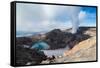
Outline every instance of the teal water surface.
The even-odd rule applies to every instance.
[[[34,45],[33,43],[31,48],[34,49],[34,48],[37,49],[41,50],[44,49],[49,49],[50,47],[46,42],[42,41],[40,41],[36,42]]]

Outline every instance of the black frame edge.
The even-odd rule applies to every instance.
[[[96,6],[96,62],[98,62],[98,6]]]
[[[11,20],[10,27],[10,31],[11,29],[10,34],[11,32],[10,36],[11,34],[10,38],[11,36],[10,41],[10,47],[11,45],[10,49],[11,47],[10,52],[10,64],[11,66],[15,66],[15,35],[14,37],[15,33],[15,30],[16,26],[15,28],[16,24],[15,26],[16,20],[16,12],[15,8],[16,10],[15,6],[16,8],[16,3],[14,1],[10,3],[10,15],[11,13],[10,18],[11,19],[10,22]]]

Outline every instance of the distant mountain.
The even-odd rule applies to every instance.
[[[17,31],[16,33],[16,37],[25,37],[35,35],[43,33],[46,33],[44,32],[27,32],[21,31]]]

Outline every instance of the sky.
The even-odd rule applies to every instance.
[[[35,4],[21,3],[17,3],[16,14],[16,29],[18,33],[18,31],[27,32],[38,32],[49,31],[53,29],[58,29],[58,28],[63,30],[69,28],[73,27],[72,26],[72,21],[71,17],[74,17],[76,19],[77,16],[79,20],[79,26],[96,26],[96,8],[94,7],[87,7],[71,6],[65,6],[53,5],[49,5]]]

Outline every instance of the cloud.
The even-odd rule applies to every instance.
[[[89,26],[87,27],[91,26],[89,27],[93,26],[96,26],[96,13],[93,13],[85,11],[81,11],[79,16],[81,24],[79,25],[82,26]],[[89,11],[89,8],[88,9]]]
[[[79,19],[80,21],[84,20],[87,14],[86,15],[86,11],[80,11],[79,15]]]
[[[20,31],[33,32],[46,31],[51,30],[55,28],[59,28],[63,29],[66,28],[72,24],[69,24],[69,20],[68,20],[61,22],[63,21],[58,19],[56,20],[54,19],[59,18],[61,17],[57,16],[57,15],[62,13],[63,12],[59,11],[59,7],[61,6],[56,6],[48,5],[50,6],[47,5],[43,6],[45,5],[40,6],[42,5],[30,4],[22,4],[18,3],[17,6],[17,24],[16,22],[17,26],[17,31]],[[66,8],[64,7],[60,9],[63,10],[68,11],[64,9]],[[50,8],[52,9],[47,9]],[[64,11],[63,13],[65,13]],[[52,17],[52,21],[51,19]]]
[[[35,4],[23,4],[17,3],[17,16],[16,14],[17,18],[16,20],[17,24],[16,22],[17,27],[17,31],[33,32],[49,31],[50,30],[59,28],[62,29],[66,29],[72,27],[72,23],[70,22],[72,22],[70,18],[72,15],[75,19],[76,18],[75,16],[79,15],[79,19],[82,20],[84,20],[87,15],[88,14],[84,11],[82,11],[81,12],[80,7],[68,6],[58,6],[54,5],[56,6],[52,5],[41,5],[37,4],[39,5]]]

